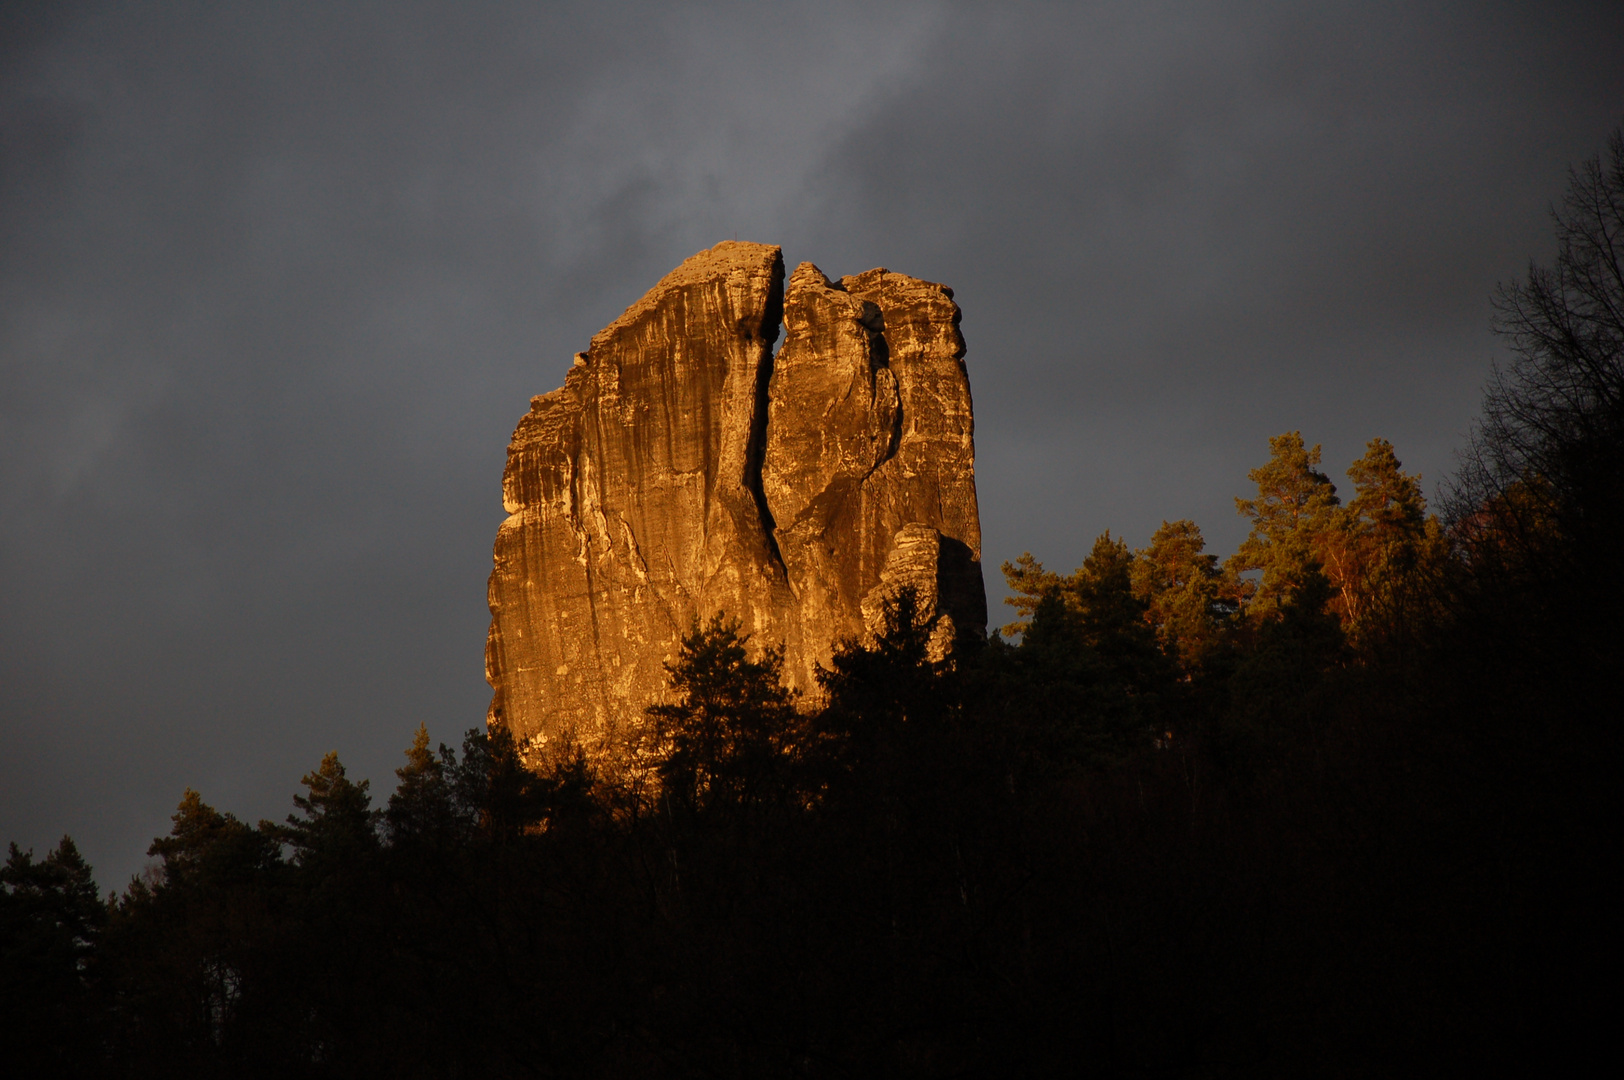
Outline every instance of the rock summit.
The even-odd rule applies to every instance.
[[[486,666],[494,694],[488,719],[535,748],[568,731],[589,745],[619,724],[636,724],[647,706],[666,699],[667,664],[696,620],[721,612],[740,621],[755,644],[783,646],[785,682],[815,692],[815,669],[842,640],[863,637],[881,626],[887,599],[913,586],[939,656],[959,637],[985,634],[986,612],[974,472],[973,421],[958,307],[947,287],[879,269],[834,281],[806,262],[786,280],[778,246],[726,241],[685,261],[591,340],[557,390],[533,399],[510,442],[502,486],[506,517],[495,542]]]

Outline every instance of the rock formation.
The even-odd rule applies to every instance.
[[[809,262],[797,268],[786,286],[778,247],[726,242],[687,260],[590,341],[557,391],[534,398],[511,440],[502,488],[508,517],[499,529],[489,590],[488,680],[495,689],[489,718],[533,746],[569,729],[590,742],[614,723],[636,723],[647,705],[665,699],[667,662],[694,620],[725,611],[760,643],[784,646],[786,682],[808,691],[838,642],[876,630],[888,599],[911,585],[932,625],[933,648],[945,652],[957,636],[984,634],[986,615],[973,465],[973,424],[958,311],[950,288],[878,269],[833,282]],[[787,337],[774,357],[781,322]]]

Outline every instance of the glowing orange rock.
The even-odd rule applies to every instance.
[[[720,611],[740,620],[758,643],[784,646],[786,681],[812,691],[815,663],[828,661],[835,643],[873,629],[887,598],[906,585],[916,589],[940,650],[960,635],[984,634],[986,615],[973,465],[973,421],[956,306],[947,288],[879,269],[832,283],[811,264],[801,264],[784,289],[781,253],[775,246],[728,242],[689,258],[594,338],[557,391],[535,398],[511,440],[502,488],[509,516],[499,529],[491,578],[487,676],[494,690],[489,718],[534,745],[570,730],[590,745],[618,724],[636,724],[647,705],[665,699],[667,662],[693,621]],[[771,352],[782,322],[788,334],[776,360]]]

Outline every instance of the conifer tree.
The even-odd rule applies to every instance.
[[[11,843],[6,861],[0,869],[0,1048],[0,1058],[17,1076],[63,1076],[90,1075],[96,1048],[92,1038],[92,1006],[84,971],[107,919],[107,908],[100,902],[91,869],[66,835],[42,861]]]
[[[426,726],[420,724],[406,753],[407,764],[395,770],[399,783],[389,798],[385,818],[391,840],[395,845],[443,842],[452,839],[459,823],[447,767],[455,764],[449,750],[442,746],[440,757],[430,750]]]
[[[1413,589],[1415,576],[1442,558],[1445,552],[1441,523],[1427,515],[1420,477],[1404,472],[1390,442],[1379,437],[1368,442],[1365,454],[1346,471],[1355,486],[1355,495],[1339,513],[1338,527],[1325,533],[1319,548],[1326,574],[1338,592],[1331,604],[1351,640],[1357,643],[1368,639],[1397,614],[1396,607]]]
[[[1039,606],[1050,597],[1059,597],[1070,610],[1092,629],[1087,632],[1094,637],[1107,636],[1131,621],[1138,603],[1132,584],[1133,555],[1124,540],[1112,538],[1109,529],[1097,538],[1084,562],[1071,575],[1063,576],[1047,570],[1029,553],[1024,553],[1013,563],[1005,562],[1001,568],[1012,594],[1005,602],[1017,609],[1018,619],[1002,629],[1010,635],[1026,631]]]
[[[1048,571],[1027,552],[1014,564],[1004,563],[1004,574],[1014,596],[1005,601],[1016,608],[1020,618],[1003,629],[1007,633],[1032,631],[1039,611],[1050,607],[1045,637],[1062,632],[1074,648],[1086,648],[1105,666],[1105,678],[1140,692],[1164,680],[1170,670],[1162,654],[1148,610],[1148,597],[1134,587],[1135,556],[1124,540],[1112,537],[1108,529],[1098,537],[1085,560],[1071,575],[1063,577]]]
[[[1135,557],[1123,539],[1113,539],[1108,530],[1097,537],[1092,550],[1065,585],[1063,593],[1075,611],[1081,643],[1096,652],[1105,663],[1114,680],[1138,693],[1155,689],[1170,673],[1147,613],[1147,602],[1135,593],[1132,580]]]
[[[256,830],[230,814],[222,814],[204,802],[197,791],[187,787],[173,817],[170,835],[154,839],[147,852],[162,859],[163,879],[165,886],[209,888],[226,880],[240,880],[277,860],[278,836],[276,826]]]
[[[1321,552],[1328,534],[1338,526],[1336,487],[1320,469],[1321,446],[1306,447],[1299,431],[1292,431],[1270,438],[1271,460],[1248,474],[1259,490],[1256,499],[1235,499],[1238,513],[1252,521],[1252,530],[1226,565],[1234,572],[1262,571],[1254,593],[1247,601],[1246,610],[1255,617],[1276,617],[1294,594],[1308,584],[1311,577],[1322,573]]]
[[[739,633],[740,625],[718,613],[707,624],[696,623],[682,640],[677,658],[666,666],[677,701],[649,707],[648,714],[666,748],[658,773],[668,795],[695,809],[743,805],[760,799],[776,782],[785,756],[792,751],[797,724],[792,695],[781,681],[783,648],[766,648],[752,661],[747,650],[749,635]]]
[[[883,625],[870,641],[847,640],[834,650],[829,669],[817,668],[817,680],[826,700],[815,725],[825,742],[818,751],[848,767],[861,763],[871,764],[896,752],[898,741],[938,727],[946,708],[942,678],[952,666],[952,660],[931,660],[929,626],[919,609],[916,591],[906,587],[884,605]]]
[[[333,867],[363,856],[377,847],[376,815],[370,808],[369,781],[351,782],[336,752],[331,750],[323,758],[317,770],[300,780],[309,794],[294,796],[294,803],[304,817],[289,814],[281,835],[295,848],[295,860],[302,866]]]
[[[1004,600],[1006,604],[1015,608],[1017,617],[1000,629],[1003,634],[1012,637],[1023,633],[1029,629],[1034,615],[1045,598],[1060,595],[1065,580],[1059,575],[1046,570],[1029,552],[1024,552],[1014,563],[1004,562],[1000,568],[1012,595]]]
[[[1146,616],[1165,654],[1188,676],[1199,670],[1216,646],[1221,627],[1238,604],[1238,583],[1219,568],[1217,556],[1204,553],[1205,542],[1198,524],[1186,519],[1173,522],[1164,521],[1151,538],[1150,544],[1136,554],[1132,572],[1134,594],[1146,605]]]

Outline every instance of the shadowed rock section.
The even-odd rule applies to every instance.
[[[535,745],[570,729],[591,744],[616,723],[636,723],[647,705],[664,699],[667,662],[692,621],[722,611],[741,621],[757,643],[784,646],[786,681],[807,691],[838,641],[874,630],[890,597],[911,585],[931,619],[933,648],[944,653],[958,636],[984,634],[986,614],[973,464],[973,421],[958,309],[948,288],[879,269],[833,282],[809,262],[797,268],[785,289],[782,256],[775,246],[726,241],[687,260],[593,339],[557,391],[534,398],[512,437],[503,482],[506,518],[496,538],[486,667],[494,693],[489,719]],[[775,361],[772,350],[782,323],[786,338]]]

